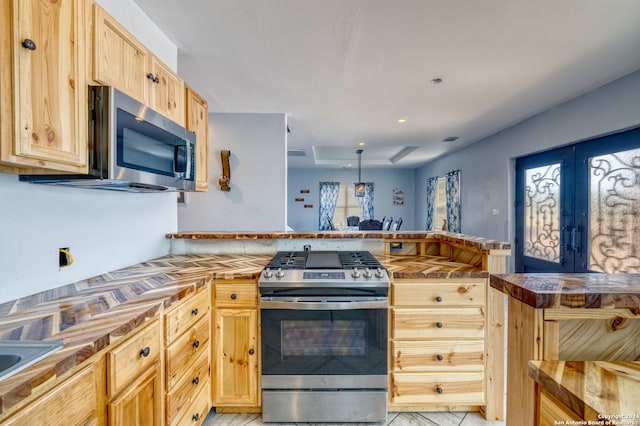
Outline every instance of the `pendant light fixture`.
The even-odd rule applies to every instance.
[[[362,149],[357,149],[356,153],[358,156],[358,180],[355,184],[354,189],[354,195],[357,197],[364,197],[365,193],[365,184],[361,179],[361,158],[363,151]]]

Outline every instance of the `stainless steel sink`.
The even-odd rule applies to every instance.
[[[63,341],[35,341],[25,340],[21,341],[7,340],[0,340],[0,380],[4,379],[11,376],[37,362],[45,358],[65,346]]]

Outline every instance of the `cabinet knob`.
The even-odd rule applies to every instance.
[[[436,357],[436,358],[438,361],[442,361],[443,360],[443,356],[440,354],[439,353]]]
[[[443,323],[441,322],[437,322],[436,325],[437,328],[441,328],[443,327]]]
[[[151,80],[153,83],[157,84],[159,83],[159,79],[153,74],[152,73],[148,73],[147,76],[147,78]]]
[[[235,293],[232,293],[230,296],[231,299],[234,300],[238,297],[237,296]]]
[[[199,413],[197,413],[193,415],[192,420],[194,421],[198,421],[200,417]]]
[[[249,355],[253,355],[255,354],[255,350],[253,348],[248,351]]]
[[[34,41],[30,39],[27,38],[22,41],[22,46],[27,49],[32,51],[36,50],[36,45]]]
[[[199,383],[199,377],[195,377],[192,381],[193,384],[198,385]]]
[[[199,312],[197,308],[194,308],[191,313],[195,316],[198,315]]]
[[[139,354],[144,357],[148,357],[150,353],[150,349],[148,346],[140,350]]]
[[[199,340],[195,340],[197,341],[194,341],[193,346],[194,348],[198,348],[200,343],[199,344]]]
[[[436,296],[435,299],[435,301],[439,303],[440,302],[442,302],[442,297],[440,296]]]
[[[437,388],[436,386],[436,392],[440,394],[441,394],[443,393],[443,389],[442,388],[438,386]]]

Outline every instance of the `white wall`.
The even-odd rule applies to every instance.
[[[177,72],[177,47],[155,24],[142,10],[133,0],[95,0],[101,6],[140,41],[168,66],[173,70]]]
[[[564,103],[467,147],[430,163],[417,170],[416,183],[417,194],[416,213],[419,223],[425,221],[426,201],[420,194],[426,193],[426,180],[432,176],[442,176],[446,171],[461,169],[462,233],[492,238],[511,242],[514,233],[513,210],[515,193],[514,176],[514,159],[521,156],[627,129],[640,125],[640,70],[575,99]],[[499,215],[493,216],[491,211],[495,208],[499,210]]]
[[[47,290],[143,261],[168,254],[170,246],[164,234],[177,231],[176,193],[139,194],[111,191],[43,186],[19,182],[16,175],[0,174],[0,302]],[[132,0],[97,0],[100,4],[174,70],[177,63],[177,49]],[[70,266],[58,269],[58,249],[62,247],[69,247],[76,261]]]
[[[178,226],[180,230],[257,231],[285,231],[287,221],[287,210],[286,195],[287,189],[286,114],[228,113],[210,113],[209,118],[209,191],[205,193],[188,193],[187,204],[178,207]],[[222,173],[220,150],[230,150],[230,192],[221,191],[218,181]]]
[[[381,220],[384,216],[403,217],[402,230],[411,230],[424,229],[415,223],[415,169],[402,169],[362,168],[362,181],[374,183],[374,218]],[[352,185],[357,179],[357,169],[316,169],[312,170],[291,168],[289,172],[288,187],[288,208],[289,226],[297,231],[318,230],[319,200],[319,181],[335,181]],[[405,205],[393,205],[393,188],[400,188],[405,190]],[[300,189],[310,189],[310,194],[301,194]],[[294,198],[304,198],[304,202],[296,202]],[[304,208],[304,204],[312,204],[314,208]]]

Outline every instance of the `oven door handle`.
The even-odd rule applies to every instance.
[[[313,299],[308,301],[298,298],[277,298],[277,301],[270,298],[261,298],[259,306],[263,309],[278,309],[301,310],[340,310],[363,309],[388,309],[388,298],[373,298],[365,300],[335,301],[330,301]]]

